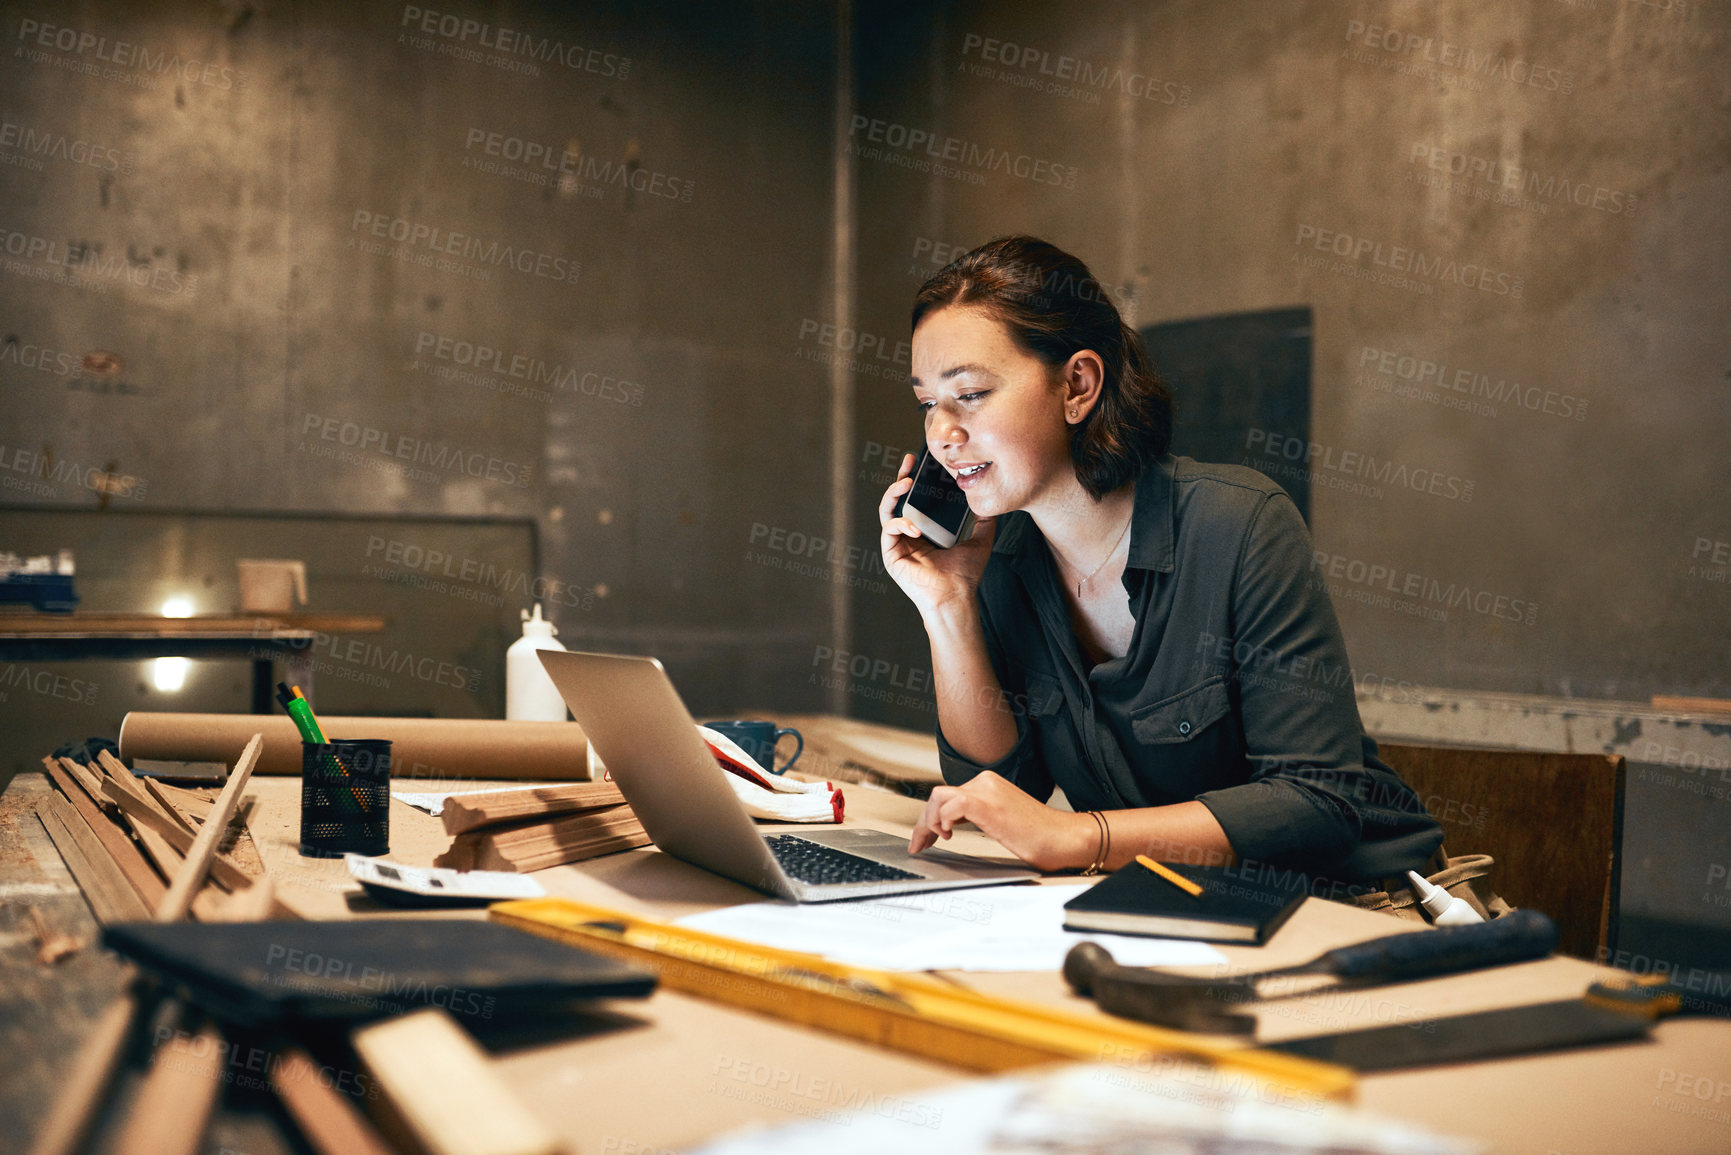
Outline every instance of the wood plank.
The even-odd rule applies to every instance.
[[[96,1109],[124,1053],[124,1046],[138,1014],[140,1003],[134,991],[126,991],[108,1007],[80,1048],[72,1069],[60,1082],[54,1105],[30,1147],[30,1155],[68,1155],[77,1150],[94,1119]]]
[[[196,836],[170,820],[145,800],[128,792],[114,780],[109,780],[104,788],[120,807],[142,839],[142,830],[147,828],[164,838],[182,857],[188,852]],[[211,861],[211,873],[214,880],[231,890],[243,889],[252,885],[256,879],[227,856],[216,854]]]
[[[93,859],[69,824],[68,816],[82,827],[83,821],[64,799],[51,794],[35,808],[38,818],[83,894],[98,922],[105,924],[117,921],[140,921],[149,918],[149,911],[118,869],[101,852]]]
[[[278,1060],[270,1069],[270,1083],[311,1146],[322,1155],[396,1155],[346,1096],[321,1081],[319,1069],[305,1050],[297,1046],[287,1046],[278,1053]]]
[[[1650,701],[1654,709],[1668,713],[1687,714],[1731,714],[1731,700],[1697,697],[1653,695]]]
[[[353,1031],[351,1038],[355,1050],[374,1077],[395,1114],[419,1144],[434,1155],[553,1155],[563,1149],[558,1137],[512,1091],[474,1040],[441,1008],[427,1008]]]
[[[534,820],[505,827],[471,831],[455,836],[450,848],[435,859],[435,865],[462,870],[488,870],[529,872],[650,844],[651,840],[629,806],[621,805],[601,810],[581,812],[547,821]]]
[[[159,870],[171,878],[182,866],[185,858],[155,829],[140,825],[135,832],[146,852]],[[229,908],[225,903],[226,896],[211,880],[195,893],[189,909],[200,922],[241,921],[246,919],[228,917]]]
[[[240,796],[259,758],[263,744],[262,734],[254,734],[237,761],[210,817],[201,828],[186,853],[186,859],[157,910],[157,921],[171,921],[183,917],[191,902],[194,892],[201,887],[220,838],[239,805]]]
[[[196,791],[186,789],[169,783],[157,782],[157,785],[164,795],[174,803],[178,809],[196,823],[202,823],[208,816],[214,800]]]
[[[104,767],[110,770],[101,780],[102,799],[112,803],[132,822],[147,814],[156,820],[156,825],[167,825],[186,831],[190,836],[194,829],[172,806],[149,792],[141,781],[128,773],[114,773],[112,767]],[[109,759],[118,767],[118,760]]]
[[[206,1023],[195,1035],[180,1032],[157,1048],[152,1065],[136,1095],[132,1110],[114,1148],[115,1155],[193,1155],[201,1149],[203,1136],[222,1089],[223,1057],[226,1045],[221,1030],[213,1023]]]
[[[194,831],[208,818],[214,801],[201,793],[180,788],[145,777],[134,775],[110,753],[104,751],[101,756],[111,778],[129,783],[147,793],[160,805],[166,807],[190,831]],[[250,832],[248,817],[244,814],[230,822],[218,852],[248,877],[257,878],[266,874],[266,867]],[[250,798],[242,804],[250,809]]]
[[[69,758],[60,758],[61,765],[68,773],[101,808],[113,812],[114,803],[101,792],[101,778],[87,767]]]
[[[150,910],[157,910],[167,888],[156,874],[139,849],[114,821],[110,820],[69,776],[50,759],[44,758],[44,766],[49,776],[82,817],[109,858],[123,873],[132,887]]]
[[[549,817],[624,804],[624,797],[615,785],[603,782],[542,787],[450,797],[445,800],[441,815],[446,832],[454,835],[479,828],[536,817]]]
[[[196,1150],[220,1090],[221,1036],[212,1026],[198,1037],[205,1040],[204,1055],[165,1057],[161,1051],[140,1095],[118,1150],[153,1154],[167,1150]],[[97,1032],[83,1043],[73,1070],[78,1077],[61,1084],[47,1126],[32,1149],[33,1155],[71,1155],[96,1117],[134,1024],[142,1018],[149,997],[133,984],[104,1019],[117,1025]],[[235,766],[216,808],[217,821],[205,824],[172,884],[184,897],[165,892],[151,916],[158,922],[174,921],[185,916],[194,882],[203,880],[220,831],[232,814],[263,744],[256,735]],[[47,757],[44,766],[62,789],[81,790]],[[126,846],[144,866],[143,854],[128,841]],[[201,1077],[199,1063],[213,1064],[206,1079]],[[127,967],[128,978],[137,978],[135,969]],[[183,1148],[169,1146],[170,1142],[191,1144]]]
[[[106,773],[104,784],[111,782],[131,796],[147,802],[164,816],[183,828],[190,834],[195,832],[196,823],[186,815],[173,799],[167,796],[159,784],[150,779],[135,775],[116,757],[108,751],[101,751],[98,756],[98,763]],[[202,813],[209,813],[207,804]]]
[[[150,779],[139,779],[147,795],[158,803],[165,813],[190,834],[196,833],[196,823],[168,798],[157,783]]]
[[[246,921],[268,919],[300,919],[305,916],[288,902],[277,896],[262,868],[256,874],[248,872],[231,856],[218,852],[211,859],[211,880],[229,890],[229,896],[214,895],[202,889],[191,908],[200,921]],[[141,800],[129,794],[111,779],[104,784],[123,808],[143,843],[146,827],[164,839],[175,852],[177,864],[190,849],[194,838]]]

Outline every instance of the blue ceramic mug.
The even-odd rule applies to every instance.
[[[754,758],[765,769],[776,774],[782,774],[793,765],[803,751],[803,738],[798,730],[791,728],[777,728],[774,722],[751,720],[705,721],[704,726],[725,736]],[[794,754],[780,767],[774,765],[777,743],[788,734],[794,736],[797,744]]]

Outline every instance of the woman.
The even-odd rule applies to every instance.
[[[943,776],[912,835],[910,851],[920,852],[967,820],[1039,870],[1114,870],[1142,853],[1169,860],[1259,863],[1368,887],[1425,864],[1442,840],[1438,826],[1363,734],[1342,636],[1325,591],[1310,578],[1311,542],[1298,510],[1277,484],[1247,467],[1202,464],[1168,454],[1172,404],[1129,329],[1081,260],[1033,237],[1008,237],[982,246],[939,271],[919,290],[913,310],[912,373],[928,446],[960,484],[979,523],[971,540],[946,550],[933,547],[893,506],[912,485],[912,454],[879,504],[885,568],[918,608],[931,642]],[[1075,812],[1044,805],[1060,786]]]

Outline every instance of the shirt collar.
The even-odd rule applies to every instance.
[[[1171,573],[1174,567],[1174,458],[1169,452],[1149,463],[1137,477],[1127,567]],[[1012,568],[1029,575],[1041,561],[1043,539],[1027,514],[1017,511],[1020,516],[1007,515],[1002,519],[992,552],[1005,555]]]

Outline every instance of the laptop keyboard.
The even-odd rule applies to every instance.
[[[791,835],[772,835],[765,838],[778,862],[787,874],[798,881],[813,885],[826,885],[911,879],[919,879],[924,876]]]

